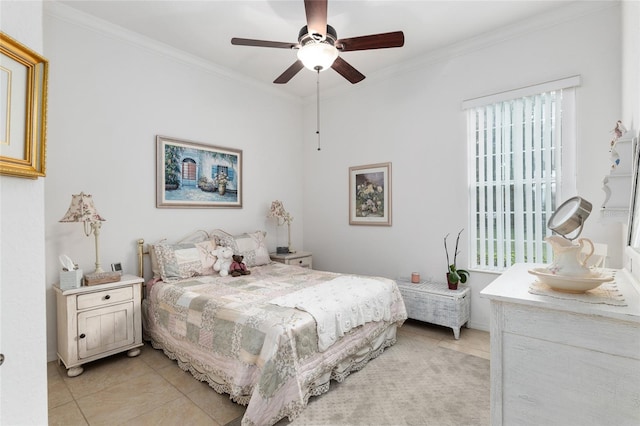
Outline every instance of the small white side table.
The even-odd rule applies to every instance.
[[[459,339],[460,328],[468,322],[470,317],[470,287],[459,283],[457,290],[449,290],[447,283],[429,282],[411,283],[408,279],[396,279],[400,291],[403,297],[409,318],[452,328],[455,339]]]
[[[54,285],[57,303],[57,323],[58,357],[65,365],[69,377],[79,376],[83,371],[82,364],[124,351],[128,351],[128,356],[133,357],[138,355],[142,346],[141,301],[141,287],[144,279],[131,275],[124,275],[119,282],[109,283],[63,290]]]
[[[312,253],[308,252],[303,252],[299,252],[284,254],[270,253],[270,257],[273,261],[290,265],[294,265],[308,268],[312,270]]]

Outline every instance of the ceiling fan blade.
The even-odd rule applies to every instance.
[[[404,35],[402,31],[398,31],[394,32],[385,33],[342,39],[336,40],[336,48],[341,51],[351,51],[377,49],[387,48],[402,47],[404,44]]]
[[[321,37],[313,37],[322,41],[326,36],[327,22],[327,0],[305,0],[304,2],[305,6],[307,25],[310,35],[318,34]]]
[[[303,63],[299,60],[294,63],[277,78],[274,81],[275,84],[284,84],[291,80],[298,72],[304,68]]]
[[[299,43],[280,42],[260,40],[240,38],[231,38],[231,44],[234,45],[253,46],[258,47],[281,48],[291,49],[299,47]]]
[[[331,66],[333,69],[353,84],[355,84],[363,80],[366,77],[344,60],[339,56],[338,56]]]

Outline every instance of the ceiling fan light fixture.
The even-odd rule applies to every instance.
[[[332,44],[325,42],[310,42],[300,47],[297,53],[298,58],[307,69],[314,71],[318,70],[322,71],[330,68],[333,63],[338,56],[338,50]]]

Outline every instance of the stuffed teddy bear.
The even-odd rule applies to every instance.
[[[224,277],[228,275],[230,266],[232,263],[233,250],[229,247],[219,246],[214,251],[215,256],[217,257],[216,261],[213,266],[214,271],[219,272],[220,276]]]
[[[247,268],[244,262],[244,256],[238,255],[232,255],[233,261],[230,266],[229,273],[234,277],[242,275],[247,275],[251,273]]]

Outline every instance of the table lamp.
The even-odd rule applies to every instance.
[[[100,232],[101,222],[106,220],[98,214],[94,205],[92,196],[82,192],[72,196],[70,207],[64,216],[59,222],[83,222],[85,235],[89,237],[92,232],[95,237],[95,247],[96,255],[95,268],[95,273],[101,273],[105,271],[101,268],[99,257],[99,246],[98,239]]]
[[[295,253],[291,249],[290,229],[290,225],[293,220],[293,218],[284,208],[282,201],[276,200],[272,202],[268,216],[277,218],[278,224],[279,225],[286,223],[288,227],[288,243],[287,247],[277,247],[277,253],[282,254]]]

